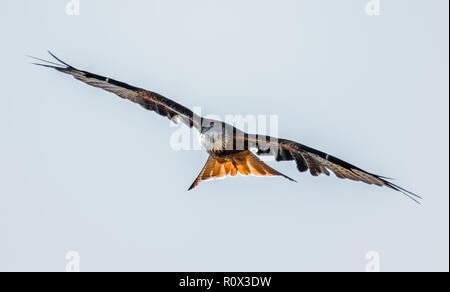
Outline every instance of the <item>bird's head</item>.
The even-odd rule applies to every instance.
[[[212,120],[204,120],[202,124],[201,133],[201,144],[205,150],[210,151],[215,151],[223,149],[224,147],[223,122]]]
[[[203,148],[207,151],[216,151],[223,150],[225,146],[223,137],[222,133],[216,132],[208,132],[206,133],[201,135],[201,144]]]
[[[212,120],[205,120],[202,122],[201,133],[204,134],[205,134],[209,132],[218,132],[219,124],[220,123]]]

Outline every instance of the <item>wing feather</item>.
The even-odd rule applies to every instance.
[[[309,169],[311,175],[318,176],[321,174],[329,175],[331,170],[338,178],[363,182],[367,184],[381,186],[385,186],[400,192],[407,196],[419,204],[420,196],[396,185],[390,182],[387,178],[371,173],[331,155],[299,143],[284,139],[277,139],[272,137],[259,135],[247,135],[236,136],[235,139],[244,139],[249,148],[257,148],[257,155],[273,155],[276,161],[295,161],[300,172],[303,172]]]
[[[60,64],[33,57],[31,57],[47,64],[37,63],[33,63],[37,65],[55,69],[56,70],[68,74],[81,81],[91,86],[103,89],[140,105],[145,109],[156,112],[160,115],[176,121],[180,120],[188,126],[200,129],[201,118],[187,108],[157,93],[133,86],[117,80],[78,69],[62,61],[51,53],[49,52],[51,56],[55,58]]]

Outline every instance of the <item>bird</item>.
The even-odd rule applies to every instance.
[[[303,173],[309,171],[312,176],[318,176],[322,174],[329,176],[331,172],[341,179],[348,179],[391,189],[401,193],[419,204],[422,197],[391,182],[391,178],[371,173],[329,154],[294,141],[265,135],[247,133],[234,126],[218,120],[201,117],[186,107],[158,93],[131,85],[114,79],[78,69],[68,64],[49,51],[47,52],[55,59],[51,61],[31,56],[34,60],[32,64],[53,69],[72,76],[76,79],[89,85],[105,90],[139,105],[147,110],[152,111],[177,123],[181,121],[185,125],[198,131],[202,148],[209,156],[204,166],[188,190],[193,190],[202,182],[210,180],[239,174],[243,176],[280,177],[295,182],[295,180],[269,166],[259,157],[272,156],[277,161],[294,161],[299,172]]]

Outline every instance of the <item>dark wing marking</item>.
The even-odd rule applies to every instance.
[[[423,198],[403,188],[388,181],[388,178],[378,175],[373,174],[331,155],[290,140],[273,138],[273,137],[257,135],[246,135],[236,136],[235,139],[244,139],[247,148],[257,148],[257,155],[273,155],[277,161],[295,161],[300,172],[310,171],[311,175],[316,176],[322,174],[329,175],[331,170],[338,178],[345,179],[349,179],[379,186],[385,186],[402,193],[416,202],[420,204],[418,200]]]
[[[100,88],[113,93],[123,98],[131,101],[140,105],[146,109],[153,111],[176,122],[180,119],[187,125],[191,127],[195,126],[195,128],[200,129],[200,118],[187,108],[157,93],[143,89],[135,87],[126,83],[78,69],[64,62],[51,53],[49,52],[51,56],[61,63],[60,64],[29,56],[47,64],[33,63],[33,64],[55,69],[58,71],[71,75],[75,78],[89,85]]]

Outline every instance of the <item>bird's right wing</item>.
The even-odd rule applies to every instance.
[[[51,56],[61,63],[60,64],[32,57],[33,58],[46,63],[47,64],[37,63],[33,63],[37,65],[55,69],[58,71],[71,75],[75,78],[89,85],[100,88],[113,93],[121,97],[129,100],[140,105],[146,109],[155,112],[176,122],[180,120],[188,126],[200,129],[201,118],[187,108],[157,93],[143,89],[135,87],[126,83],[78,69],[62,61],[51,53],[49,52]]]

